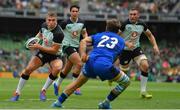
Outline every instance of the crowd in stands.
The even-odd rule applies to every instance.
[[[144,50],[149,60],[151,69],[148,71],[150,72],[149,76],[149,80],[154,81],[159,81],[174,82],[172,81],[180,82],[180,43],[178,44],[173,43],[165,41],[161,41],[159,44],[158,42],[161,53],[160,57],[154,55],[151,45],[143,45],[144,44],[143,42],[142,47]],[[29,51],[21,49],[14,49],[14,51],[6,51],[2,49],[0,49],[0,71],[4,71],[2,72],[8,71],[13,72],[13,75],[18,76],[19,72],[24,68],[30,58],[32,53]],[[139,80],[140,76],[140,72],[137,68],[137,64],[133,64],[130,69],[129,74],[130,77],[135,80]],[[46,66],[44,67],[39,69],[35,72],[43,73],[47,73],[49,69],[48,68],[50,67]]]
[[[13,76],[15,77],[19,77],[20,73],[28,63],[28,62],[30,59],[33,53],[34,52],[29,51],[24,49],[25,50],[16,49],[13,51],[11,51],[9,52],[2,49],[0,49],[1,53],[0,54],[0,72],[12,72]],[[38,73],[47,73],[49,70],[49,66],[47,65],[43,66],[45,67],[40,68],[34,72]]]
[[[139,8],[141,12],[145,13],[149,13],[156,14],[163,13],[165,14],[170,13],[174,10],[172,9],[176,10],[172,13],[180,13],[178,4],[179,6],[180,4],[179,0],[86,0],[87,5],[80,6],[80,7],[84,7],[89,11],[87,12],[100,13],[105,13],[118,14],[122,14],[127,13],[130,8],[134,7]],[[19,10],[25,10],[23,9],[34,10],[39,10],[42,12],[47,12],[47,10],[55,10],[59,12],[68,12],[70,5],[75,4],[81,5],[80,4],[80,2],[83,0],[0,0],[0,8],[11,8]]]
[[[105,13],[119,14],[123,15],[124,13],[128,13],[128,10],[133,7],[136,8],[140,9],[140,12],[145,13],[153,13],[151,14],[166,13],[164,14],[170,13],[177,4],[180,1],[178,0],[112,0],[108,1],[104,0],[88,0],[88,7],[89,11],[94,12],[100,13],[107,12]]]
[[[26,10],[24,9],[33,10],[40,10],[42,12],[47,12],[49,10],[56,10],[62,12],[66,11],[72,3],[78,4],[78,0],[0,0],[0,7],[3,8],[11,8],[19,10]]]
[[[147,55],[150,66],[150,68],[149,72],[150,72],[149,76],[149,80],[154,81],[158,81],[163,82],[161,81],[170,82],[180,82],[180,43],[176,44],[172,43],[174,42],[161,41],[159,44],[160,52],[161,52],[160,56],[155,56],[152,49],[150,45],[142,45],[142,47],[144,50],[146,55]],[[139,70],[137,70],[137,65],[135,64],[133,64],[130,70],[129,74],[131,78],[134,78],[134,80],[140,80],[140,74],[141,74]]]

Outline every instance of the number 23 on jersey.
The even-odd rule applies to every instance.
[[[118,39],[114,37],[110,38],[111,37],[105,35],[101,37],[101,41],[98,43],[97,47],[106,47],[112,49],[115,47],[118,42]]]

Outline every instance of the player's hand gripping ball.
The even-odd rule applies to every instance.
[[[32,45],[37,44],[35,43],[39,43],[40,39],[36,37],[31,37],[33,38],[30,38],[26,41],[25,46],[25,48],[29,50],[29,46]]]

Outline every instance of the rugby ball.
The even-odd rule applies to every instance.
[[[33,38],[29,38],[25,43],[25,48],[28,49],[29,49],[29,46],[35,44],[35,43],[39,43],[40,39],[37,37],[31,37]]]

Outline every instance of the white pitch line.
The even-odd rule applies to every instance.
[[[19,101],[40,101],[40,99],[24,99],[20,98]],[[48,101],[56,101],[57,99],[58,98],[52,99],[54,98],[49,98],[45,100]],[[1,100],[4,101],[13,102],[9,99],[4,99],[6,100]],[[77,100],[75,99],[67,99],[70,100]]]
[[[24,101],[40,101],[40,99],[19,99],[21,102],[21,100]],[[54,99],[50,98],[52,99],[46,99],[46,101],[54,101],[58,99]],[[6,99],[3,101],[10,101],[10,99]]]

